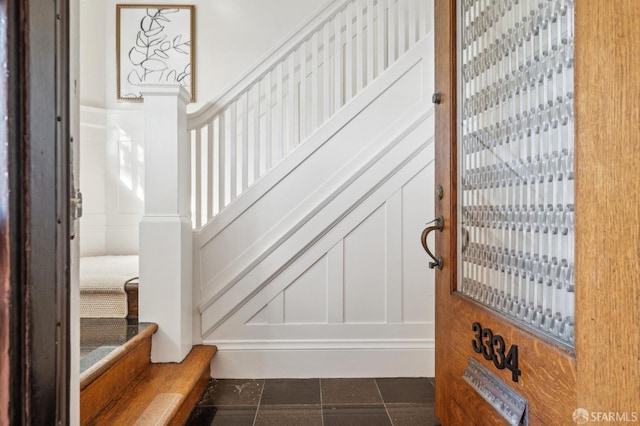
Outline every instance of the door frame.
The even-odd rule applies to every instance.
[[[9,0],[0,6],[0,14],[6,24],[0,27],[0,54],[6,67],[0,77],[1,111],[8,119],[0,122],[0,215],[0,263],[3,273],[0,279],[0,370],[0,423],[19,424],[67,424],[69,400],[69,317],[68,313],[69,283],[68,88],[68,63],[67,2],[63,0],[53,2],[42,0]]]

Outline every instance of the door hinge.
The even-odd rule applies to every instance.
[[[75,190],[75,191],[70,200],[71,206],[71,216],[72,220],[76,220],[82,218],[83,208],[83,196],[80,190]]]

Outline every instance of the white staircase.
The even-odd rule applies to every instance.
[[[228,207],[244,192],[311,136],[418,42],[426,36],[431,26],[431,0],[345,0],[330,2],[326,7],[219,97],[188,117],[188,128],[192,139],[193,167],[193,225],[198,229]]]
[[[213,363],[214,377],[332,377],[433,375],[433,279],[419,241],[420,232],[433,213],[434,116],[430,98],[433,88],[432,4],[427,0],[355,0],[334,1],[216,100],[186,118],[191,145],[191,209],[193,233],[193,275],[194,343],[213,343],[220,349]]]

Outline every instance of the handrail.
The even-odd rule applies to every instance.
[[[277,64],[285,58],[299,45],[315,32],[338,12],[348,4],[351,0],[330,0],[322,6],[309,18],[283,38],[275,47],[268,52],[218,96],[209,101],[196,111],[188,113],[188,131],[200,126],[209,119],[222,110],[225,106],[236,98],[249,87],[259,80]]]

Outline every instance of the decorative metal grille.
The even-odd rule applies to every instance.
[[[461,284],[458,289],[464,294],[543,334],[568,346],[574,346],[574,121],[573,71],[574,59],[573,0],[460,0],[459,17],[459,116],[460,134],[459,172],[461,177],[460,218],[462,249]]]

